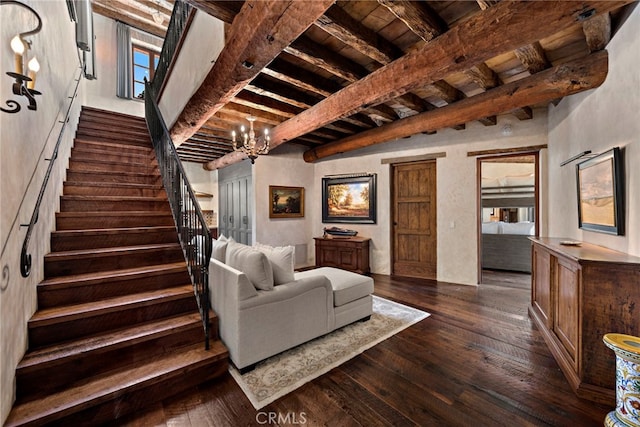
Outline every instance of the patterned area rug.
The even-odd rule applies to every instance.
[[[254,370],[242,375],[232,366],[228,370],[257,410],[261,408],[336,367],[395,334],[429,316],[431,314],[379,297],[373,296],[373,313],[369,321],[353,323],[331,333],[260,362]]]

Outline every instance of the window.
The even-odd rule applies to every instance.
[[[133,69],[132,77],[133,75],[133,97],[139,99],[144,99],[144,77],[148,80],[152,79],[159,61],[159,53],[144,47],[132,45],[133,57],[132,63]]]

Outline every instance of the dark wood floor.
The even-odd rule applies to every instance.
[[[490,280],[495,283],[475,287],[374,275],[377,295],[429,311],[432,316],[379,344],[357,357],[259,411],[255,410],[229,375],[162,403],[121,423],[133,426],[234,426],[277,425],[268,421],[270,416],[290,421],[288,425],[361,426],[541,426],[602,426],[605,415],[615,406],[604,406],[576,398],[538,332],[528,318],[529,291],[522,284],[508,285],[515,278],[494,273]]]

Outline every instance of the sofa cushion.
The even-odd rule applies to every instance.
[[[243,272],[252,283],[256,289],[267,290],[272,290],[274,285],[273,271],[270,263],[265,254],[255,249],[243,244],[229,241],[227,245],[225,263],[231,267]]]
[[[279,285],[293,281],[294,281],[295,248],[293,246],[275,247],[259,243],[255,243],[254,247],[266,255],[271,264],[274,278],[274,285]]]
[[[327,277],[331,283],[334,296],[334,306],[338,307],[364,297],[373,293],[374,289],[374,280],[370,277],[352,272],[331,267],[322,267],[301,272],[295,274],[296,279],[300,279],[304,277],[315,275],[323,275]]]

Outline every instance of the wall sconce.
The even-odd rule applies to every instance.
[[[38,22],[37,27],[33,30],[21,33],[12,38],[10,44],[11,48],[14,53],[15,65],[15,71],[5,73],[15,80],[12,86],[12,90],[13,94],[26,97],[29,103],[27,107],[30,110],[37,110],[36,95],[41,95],[41,92],[35,90],[35,84],[36,74],[40,68],[40,64],[34,56],[27,64],[28,76],[25,73],[25,62],[27,58],[27,53],[31,46],[31,41],[24,39],[41,31],[42,27],[42,20],[36,11],[30,7],[18,1],[12,0],[0,0],[0,5],[17,5],[30,11],[34,15]],[[7,100],[6,103],[12,109],[5,109],[0,106],[0,110],[7,113],[18,113],[21,109],[20,104],[14,100]]]

